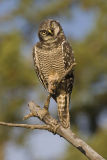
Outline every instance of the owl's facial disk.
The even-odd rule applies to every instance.
[[[42,41],[47,41],[47,42],[51,41],[55,41],[58,37],[59,33],[63,30],[62,29],[58,22],[54,21],[49,21],[48,19],[46,24],[46,21],[41,25],[39,31],[39,39]]]

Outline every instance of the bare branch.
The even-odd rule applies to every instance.
[[[101,156],[95,151],[85,142],[83,140],[76,136],[76,134],[74,134],[70,128],[66,129],[62,127],[61,127],[57,130],[57,134],[58,134],[64,138],[69,142],[75,147],[79,150],[90,160],[106,160]]]
[[[61,126],[58,122],[57,120],[50,116],[49,112],[47,110],[47,114],[45,115],[44,116],[42,120],[43,121],[47,124],[51,126],[50,129],[50,131],[59,135],[64,138],[69,142],[75,147],[83,153],[88,159],[93,160],[103,160],[105,159],[96,152],[88,145],[82,140],[75,135],[71,130],[70,128],[66,129]],[[30,102],[29,105],[30,112],[34,115],[37,115],[38,110],[38,106],[33,103],[35,102]],[[43,110],[46,110],[44,108],[42,109],[40,107],[39,113],[40,115],[40,111],[42,114],[44,112]],[[37,117],[40,118],[41,120],[41,117]],[[42,110],[42,112],[41,111]]]
[[[34,103],[34,102],[31,101],[28,106],[29,106],[30,113],[26,116],[23,118],[27,119],[33,116],[33,117],[37,117],[47,125],[39,125],[31,124],[33,125],[27,124],[16,124],[10,123],[0,122],[0,125],[8,126],[13,127],[19,127],[33,129],[42,129],[47,130],[55,134],[57,134],[65,139],[70,143],[84,154],[88,159],[93,160],[106,160],[96,152],[87,144],[81,139],[74,134],[71,130],[72,129],[68,128],[66,129],[61,126],[59,122],[50,115],[47,108],[48,104],[49,103],[45,103],[46,105],[46,107],[42,108]],[[47,102],[49,101],[49,97],[48,96]]]
[[[50,126],[48,125],[42,125],[30,124],[32,125],[28,124],[18,124],[12,123],[0,122],[0,125],[12,127],[19,127],[31,129],[38,129],[49,130],[50,128]]]

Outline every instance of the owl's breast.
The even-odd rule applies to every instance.
[[[53,73],[53,72],[59,74],[57,75],[62,76],[64,73],[65,72],[63,59],[62,50],[60,46],[59,48],[55,48],[51,50],[45,50],[44,52],[44,50],[38,53],[38,60],[40,69],[46,80],[48,80],[49,75]]]

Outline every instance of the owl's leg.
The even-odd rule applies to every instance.
[[[44,107],[48,112],[49,106],[51,95],[49,94],[44,105]]]
[[[51,126],[52,130],[53,133],[56,134],[56,131],[59,127],[60,126],[58,122],[56,122],[58,121],[50,117],[50,121],[49,125]],[[45,116],[48,112],[49,106],[51,95],[49,94],[44,105],[45,111],[46,111],[44,115]]]
[[[48,114],[49,105],[51,96],[50,97],[50,93],[47,98],[43,108],[42,111],[43,111],[41,119],[43,119],[46,115],[47,114]]]

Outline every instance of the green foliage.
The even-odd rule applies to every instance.
[[[22,44],[22,40],[19,32],[13,32],[3,36],[2,34],[1,38],[0,49],[1,50],[0,59],[0,120],[3,121],[13,121],[20,120],[20,110],[22,106],[25,102],[27,97],[28,92],[34,84],[33,75],[33,70],[30,65],[28,61],[24,59],[20,52],[20,48]],[[2,140],[8,136],[9,135],[4,133],[7,133],[4,129],[0,128],[0,139],[2,139]]]

